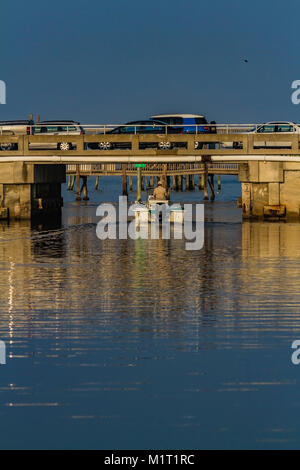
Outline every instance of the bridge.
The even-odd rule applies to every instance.
[[[129,134],[110,134],[105,126],[98,126],[102,133],[96,133],[95,125],[91,134],[89,126],[85,126],[87,132],[83,135],[74,135],[70,133],[63,135],[6,135],[0,131],[0,217],[26,217],[54,212],[61,208],[60,186],[65,180],[65,164],[69,174],[75,174],[77,179],[77,197],[81,178],[88,175],[121,174],[123,179],[123,194],[126,189],[126,178],[131,176],[137,171],[142,171],[148,176],[160,175],[167,183],[167,178],[185,175],[204,175],[204,198],[208,198],[207,187],[214,189],[209,174],[237,174],[242,185],[242,207],[243,217],[248,218],[256,217],[299,218],[300,198],[300,134],[295,132],[285,133],[262,133],[253,131],[253,125],[246,125],[216,125],[216,133],[182,133],[170,134],[167,125],[163,134],[140,134],[136,128]],[[60,142],[68,142],[67,150],[58,149]],[[143,170],[136,170],[133,164],[146,164]],[[84,175],[83,166],[90,169]]]

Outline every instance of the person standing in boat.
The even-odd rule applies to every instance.
[[[161,181],[159,181],[155,189],[154,190],[153,195],[154,199],[159,200],[167,200],[169,197],[169,193],[165,187],[163,185]]]

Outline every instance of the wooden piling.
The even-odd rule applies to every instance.
[[[204,173],[200,173],[202,174],[199,174],[199,190],[203,190],[204,188],[204,180],[205,176]]]
[[[167,176],[167,164],[162,164],[162,175],[161,180],[164,187],[166,188],[168,187]]]
[[[214,182],[214,174],[211,174],[209,178],[209,184],[211,191],[211,195],[210,197],[211,201],[214,201],[215,197]]]
[[[185,178],[185,190],[188,191],[190,190],[190,182],[189,175],[186,175]]]
[[[182,191],[182,175],[178,175],[178,190],[181,191]]]
[[[127,164],[122,164],[122,194],[123,196],[127,196],[128,192],[127,191],[127,176],[126,174]]]
[[[131,176],[129,176],[129,191],[132,191],[133,189],[133,177]]]
[[[81,200],[81,196],[80,179],[80,165],[76,165],[76,201],[80,201]]]
[[[179,176],[175,175],[173,177],[173,189],[174,191],[178,191],[178,177]]]
[[[89,199],[88,194],[88,190],[87,185],[88,177],[86,176],[82,176],[82,186],[81,190],[83,191],[83,199],[84,201],[88,201]]]
[[[194,174],[190,174],[192,175],[189,175],[189,180],[190,178],[189,185],[191,190],[194,190],[195,188],[195,181]]]
[[[217,177],[218,191],[222,190],[221,189],[221,175],[218,175]]]
[[[99,188],[99,184],[100,176],[96,176],[95,186],[95,190],[98,190]]]
[[[204,192],[204,200],[209,200],[208,193],[208,165],[205,161],[204,166],[204,188],[203,186]]]

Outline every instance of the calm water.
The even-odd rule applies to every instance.
[[[300,224],[278,223],[241,223],[241,214],[234,201],[240,192],[239,184],[232,178],[226,178],[215,203],[206,203],[205,247],[199,252],[186,251],[182,240],[99,241],[95,235],[97,201],[116,201],[121,181],[109,178],[101,182],[103,191],[91,191],[91,202],[76,205],[73,193],[63,192],[66,201],[61,225],[31,227],[29,223],[0,224],[0,338],[7,343],[8,363],[0,368],[0,448],[6,448],[195,449],[200,448],[300,448],[300,368],[291,364],[291,342],[300,338]],[[202,200],[201,193],[195,192],[176,194],[175,199]]]

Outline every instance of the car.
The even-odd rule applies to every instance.
[[[168,126],[163,122],[155,120],[141,120],[139,121],[132,121],[108,131],[105,135],[129,135],[127,136],[138,134],[160,134],[165,138],[160,142],[148,142],[140,143],[140,149],[149,148],[170,149],[175,143],[167,141],[166,134],[180,134],[184,131],[178,127]],[[131,142],[120,142],[102,141],[98,143],[90,143],[88,148],[95,149],[107,150],[121,148],[131,148]]]
[[[8,120],[6,121],[0,121],[0,135],[12,136],[29,135],[31,132],[31,126],[35,124],[33,120]],[[0,150],[14,150],[18,147],[17,143],[0,143]]]
[[[161,121],[169,125],[174,126],[181,126],[183,129],[183,133],[215,133],[217,128],[213,125],[209,125],[204,115],[188,114],[161,114],[157,115],[151,117],[151,119]],[[213,120],[210,124],[216,124]]]
[[[190,114],[161,114],[150,117],[153,119],[158,119],[168,125],[177,126],[183,129],[183,133],[200,134],[214,134],[217,132],[216,125],[215,121],[211,121],[210,126],[208,123],[204,115]],[[195,141],[195,149],[203,149],[204,145],[208,145],[214,148],[214,143],[208,142],[209,143]]]
[[[300,126],[292,122],[284,121],[277,121],[275,122],[269,122],[257,127],[258,128],[252,131],[253,134],[277,134],[291,136],[291,134],[300,134]],[[267,137],[266,135],[266,140],[254,142],[254,148],[260,148],[267,147],[286,148],[291,146],[291,141],[268,141]]]
[[[30,134],[31,130],[31,126],[35,125],[33,120],[13,120],[11,121],[0,121],[0,136],[1,134],[14,135],[26,135]]]
[[[266,135],[265,140],[258,140],[253,142],[254,148],[290,148],[291,144],[291,141],[280,141],[268,140],[267,134],[292,135],[290,134],[300,133],[300,126],[292,122],[286,121],[273,121],[257,126],[256,128],[252,128],[249,132],[251,134],[261,134]],[[229,147],[232,148],[241,149],[243,145],[241,141],[237,141],[235,142],[224,142],[222,145],[223,148]]]
[[[69,120],[57,120],[55,121],[43,121],[37,124],[32,127],[32,135],[56,135],[54,136],[61,135],[65,136],[80,135],[84,135],[85,133],[84,129],[80,125],[80,123],[75,121]],[[69,138],[64,137],[61,142],[56,143],[56,142],[43,143],[37,142],[31,142],[29,147],[32,149],[36,148],[64,150],[66,151],[74,148],[74,144],[70,140]]]

